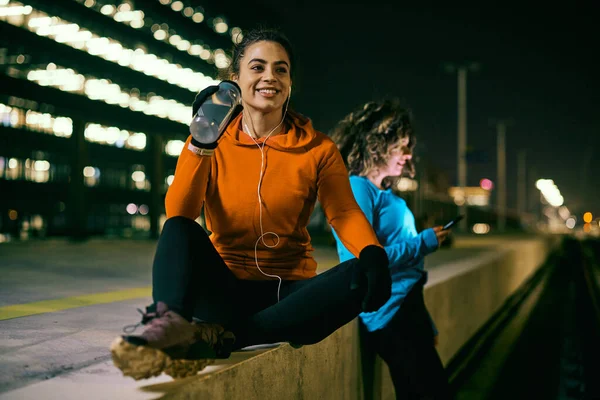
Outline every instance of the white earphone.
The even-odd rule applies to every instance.
[[[260,230],[261,234],[255,242],[255,263],[258,270],[264,275],[268,277],[275,278],[279,280],[277,292],[277,300],[279,303],[280,297],[280,291],[282,282],[282,278],[280,276],[266,273],[260,268],[258,257],[258,246],[261,241],[266,248],[273,248],[277,247],[280,241],[280,237],[274,232],[264,232],[262,219],[263,209],[262,197],[260,191],[265,170],[265,158],[264,147],[270,136],[274,133],[276,129],[280,127],[285,119],[289,102],[291,95],[291,84],[289,88],[288,100],[285,105],[285,110],[282,119],[277,126],[272,129],[264,139],[263,143],[259,143],[253,136],[254,132],[250,132],[249,128],[245,122],[243,131],[246,131],[246,133],[257,146],[261,154],[261,163],[259,179],[257,187],[257,191],[259,206],[259,216]],[[272,245],[267,244],[264,239],[268,234],[275,237],[276,242]],[[253,125],[253,120],[249,118],[251,125]]]

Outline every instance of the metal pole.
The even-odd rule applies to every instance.
[[[538,210],[538,190],[535,185],[537,175],[537,171],[535,167],[531,167],[530,170],[528,184],[528,195],[529,195],[528,199],[529,204],[528,204],[527,208],[532,215],[536,217],[537,222]]]
[[[517,209],[520,219],[526,212],[526,195],[527,197],[526,188],[526,151],[522,149],[518,154],[518,172],[517,195]]]
[[[463,192],[464,198],[465,189],[467,185],[467,167],[466,158],[467,136],[467,93],[466,89],[467,81],[467,67],[462,66],[458,68],[458,150],[457,154],[458,170],[458,185]],[[460,231],[467,232],[467,207],[465,202],[460,207],[460,213],[466,217],[459,223]]]
[[[497,170],[498,187],[497,194],[497,216],[498,218],[497,223],[499,232],[504,232],[506,225],[506,159],[505,144],[506,126],[504,122],[497,122]]]

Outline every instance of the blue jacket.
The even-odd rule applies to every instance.
[[[377,187],[365,177],[351,175],[350,182],[355,198],[365,215],[373,227],[380,242],[384,247],[390,261],[389,265],[392,279],[392,293],[388,302],[375,312],[363,312],[359,316],[365,325],[368,331],[374,331],[385,327],[400,308],[405,297],[418,281],[423,278],[427,279],[427,273],[424,269],[424,257],[437,249],[438,244],[434,229],[427,229],[418,234],[416,229],[414,216],[403,199],[395,195],[391,189],[382,190]],[[337,234],[333,231],[337,244],[338,255],[341,262],[354,258],[339,240]]]

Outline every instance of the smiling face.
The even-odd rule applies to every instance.
[[[409,137],[403,137],[394,145],[390,147],[386,158],[387,162],[379,168],[380,175],[384,177],[397,177],[402,175],[407,161],[412,159],[412,150],[409,146]]]
[[[240,61],[239,74],[232,76],[241,88],[244,107],[267,114],[282,109],[289,95],[291,86],[290,61],[286,50],[279,43],[270,41],[259,41],[247,47]]]

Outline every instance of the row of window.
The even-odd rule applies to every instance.
[[[67,183],[71,174],[71,168],[67,165],[57,163],[53,163],[44,159],[24,159],[4,157],[0,156],[0,179],[13,180],[22,180],[43,183],[51,182],[56,183]],[[84,184],[89,187],[94,187],[98,186],[124,189],[150,191],[151,185],[143,165],[133,165],[128,170],[112,168],[105,168],[101,169],[93,166],[86,166],[83,170]],[[175,176],[171,173],[165,178],[163,190],[170,186]]]
[[[70,137],[73,132],[73,123],[72,119],[68,117],[56,116],[49,113],[43,113],[31,110],[28,110],[0,103],[0,126],[19,128],[52,135],[59,137]],[[146,134],[141,132],[133,132],[113,126],[109,127],[93,123],[86,124],[84,135],[87,141],[102,144],[141,151],[146,148],[147,140]],[[168,140],[164,147],[164,152],[169,155],[175,157],[179,155],[185,143],[180,140]]]

